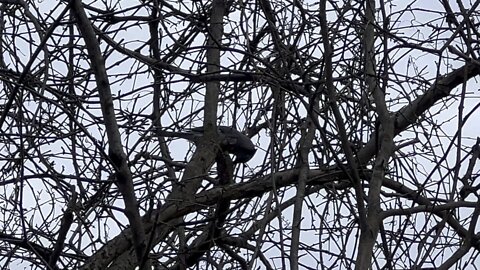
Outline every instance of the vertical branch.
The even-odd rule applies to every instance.
[[[156,128],[157,132],[157,138],[162,155],[169,160],[172,160],[164,137],[159,134],[159,130],[161,129],[161,116],[160,112],[161,108],[160,99],[161,101],[162,84],[164,77],[164,71],[160,69],[154,69],[153,71],[154,75],[153,94],[152,118],[153,124]],[[151,21],[149,22],[150,44],[150,49],[152,57],[157,61],[161,61],[160,47],[159,45],[161,38],[159,35],[159,21],[161,17],[158,11],[159,9],[159,4],[157,0],[153,1],[154,5],[151,10]],[[178,247],[179,261],[179,269],[186,269],[185,250],[186,245],[185,226],[178,226],[175,228],[178,235],[179,241]],[[169,179],[176,179],[175,170],[167,161],[165,165]],[[151,232],[149,241],[153,240],[154,234]],[[155,200],[155,196],[151,199]]]
[[[204,137],[196,143],[197,149],[187,167],[181,181],[181,185],[176,185],[170,196],[172,200],[182,198],[190,201],[197,190],[200,184],[200,181],[207,170],[213,164],[216,154],[217,146],[212,144],[219,141],[217,139],[216,126],[218,98],[220,90],[220,85],[219,81],[208,81],[206,84],[206,90],[204,110]],[[215,0],[212,4],[212,9],[210,23],[208,28],[207,47],[207,73],[219,73],[220,67],[220,50],[221,38],[223,34],[223,17],[225,13],[225,6],[223,0]]]
[[[91,66],[94,73],[100,100],[102,113],[107,133],[109,148],[109,157],[115,170],[116,183],[123,197],[125,205],[125,213],[129,221],[133,235],[132,240],[134,244],[138,264],[142,265],[143,257],[147,254],[145,238],[145,233],[138,209],[138,205],[134,189],[132,177],[127,161],[126,155],[124,152],[118,125],[116,120],[109,80],[105,68],[105,61],[101,53],[98,41],[93,28],[85,12],[81,0],[74,0],[72,4],[72,10],[78,24],[79,29],[85,41],[91,63]],[[145,269],[149,266],[147,262]]]
[[[218,97],[220,90],[220,81],[208,81],[206,84],[206,90],[204,110],[204,137],[197,142],[197,148],[191,160],[186,168],[180,184],[174,186],[173,190],[169,197],[170,201],[174,204],[178,201],[191,201],[198,189],[205,174],[213,163],[217,152],[217,145],[211,145],[218,142],[217,125],[217,115]],[[224,0],[214,0],[212,4],[210,24],[207,30],[207,49],[206,53],[207,67],[207,73],[212,74],[218,74],[220,70],[220,48],[224,29],[223,24],[223,18],[225,14],[225,5]],[[189,265],[193,265],[197,259],[195,256],[191,257],[186,255],[180,255],[180,263],[178,266],[182,269]],[[180,249],[188,248],[184,245],[180,247]],[[208,245],[200,249],[205,251],[205,249]],[[163,231],[169,229],[163,227]],[[167,208],[169,204],[163,207]],[[159,212],[163,212],[161,208]],[[180,231],[180,239],[182,233]]]
[[[366,219],[365,206],[363,201],[364,195],[362,188],[359,174],[357,170],[358,166],[353,154],[348,138],[344,122],[337,104],[337,100],[333,82],[333,71],[332,58],[333,54],[331,45],[329,41],[326,8],[326,0],[322,0],[320,6],[320,20],[321,32],[324,50],[325,68],[325,77],[326,81],[325,85],[329,102],[328,102],[333,113],[338,130],[342,148],[344,152],[351,170],[349,176],[353,183],[355,191],[359,217],[360,228],[363,230],[366,226]]]
[[[380,88],[377,77],[375,55],[375,33],[373,24],[375,20],[375,0],[370,0],[365,3],[366,23],[364,35],[365,63],[365,72],[368,91],[373,97],[376,106],[375,109],[378,116],[379,126],[377,131],[380,137],[377,153],[370,182],[368,195],[367,220],[367,226],[362,229],[360,233],[359,249],[356,261],[356,269],[369,269],[371,265],[373,250],[380,227],[382,221],[379,214],[381,210],[380,205],[380,193],[388,162],[392,152],[393,147],[394,127],[394,120],[388,110],[385,100],[386,82],[383,89]],[[384,12],[384,31],[386,34],[388,21]],[[384,60],[384,72],[387,73],[387,67]],[[384,47],[388,46],[384,43]],[[389,56],[384,55],[385,58]]]
[[[221,39],[224,31],[223,22],[223,18],[225,14],[225,5],[224,0],[214,0],[212,3],[212,11],[210,21],[210,25],[208,29],[207,46],[207,50],[206,54],[207,58],[207,73],[212,74],[219,73],[220,69],[220,53]],[[206,137],[211,137],[216,131],[218,97],[220,90],[220,85],[219,81],[210,81],[206,83],[206,89],[204,113],[204,127]]]
[[[297,187],[297,191],[295,199],[292,226],[292,235],[290,257],[290,268],[294,270],[298,269],[299,264],[298,257],[300,243],[300,239],[302,215],[304,196],[305,198],[306,181],[308,177],[309,167],[309,161],[308,156],[311,149],[315,133],[315,127],[310,117],[317,115],[315,114],[309,114],[307,120],[302,128],[302,136],[298,144],[299,146],[299,155],[298,164],[300,168]],[[314,111],[318,111],[318,104],[316,99],[312,99],[315,108]]]

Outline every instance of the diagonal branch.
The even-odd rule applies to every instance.
[[[480,67],[474,63],[467,63],[462,67],[452,71],[444,76],[439,77],[431,87],[422,95],[418,97],[413,101],[396,112],[394,126],[394,134],[395,136],[399,134],[409,126],[417,122],[420,116],[434,105],[438,101],[450,95],[454,88],[466,81],[479,75],[480,75]],[[381,138],[381,134],[372,134],[371,138],[363,148],[357,153],[357,160],[362,164],[364,164],[370,160],[375,154],[377,143],[377,138]]]
[[[141,264],[143,258],[147,252],[145,238],[145,233],[138,209],[138,205],[134,190],[131,172],[128,166],[126,155],[123,150],[122,142],[115,114],[109,80],[105,67],[105,61],[101,53],[98,41],[90,21],[87,16],[80,0],[74,0],[72,3],[72,12],[77,21],[78,27],[84,38],[91,64],[92,69],[94,73],[98,91],[109,144],[109,157],[111,162],[115,169],[116,183],[123,197],[125,205],[125,213],[128,219],[133,233],[132,238],[135,248],[138,264]]]

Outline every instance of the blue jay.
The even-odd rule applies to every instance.
[[[244,163],[250,160],[254,155],[256,151],[255,147],[250,138],[243,134],[237,130],[231,127],[225,126],[218,126],[218,134],[220,138],[220,142],[219,144],[223,150],[235,155],[236,159],[233,161],[236,163]],[[160,131],[159,134],[162,136],[183,138],[189,140],[193,142],[197,142],[199,138],[203,136],[204,132],[204,127],[197,127],[181,132]]]

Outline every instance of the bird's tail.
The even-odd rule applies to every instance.
[[[160,130],[156,130],[155,133],[160,136],[167,137],[174,137],[183,138],[188,140],[192,140],[195,138],[195,134],[194,134],[190,132],[179,132]]]

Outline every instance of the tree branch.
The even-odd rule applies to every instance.
[[[128,219],[133,233],[131,241],[134,243],[138,264],[140,265],[148,252],[146,249],[146,241],[145,233],[138,209],[138,205],[133,184],[132,177],[124,151],[118,125],[116,120],[109,80],[105,68],[105,61],[100,50],[98,41],[90,21],[87,16],[80,0],[72,0],[72,11],[77,21],[78,27],[84,38],[88,52],[92,69],[94,73],[100,100],[102,112],[107,133],[109,148],[109,157],[115,171],[116,183],[123,197],[125,205],[125,214]]]

